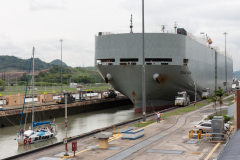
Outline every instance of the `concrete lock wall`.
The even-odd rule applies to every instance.
[[[120,99],[120,100],[97,103],[86,104],[86,102],[82,100],[83,105],[78,105],[78,106],[74,104],[69,104],[68,111],[68,116],[82,113],[100,110],[117,107],[125,105],[132,104],[132,102],[128,99]],[[35,121],[40,121],[45,120],[47,119],[41,119],[44,118],[43,113],[45,114],[48,120],[51,119],[65,116],[65,104],[60,104],[58,105],[35,107]],[[15,111],[13,111],[13,115],[6,115],[6,118],[0,111],[0,127],[4,127],[11,126],[13,122],[15,125],[19,125],[21,117],[21,112],[20,110],[19,114],[14,114]],[[33,116],[29,116],[29,112],[27,118],[27,123],[31,123],[31,117]],[[24,110],[22,125],[23,124],[25,123],[25,118],[26,114]],[[51,109],[54,107],[56,109]]]

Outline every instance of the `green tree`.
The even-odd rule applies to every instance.
[[[4,86],[4,80],[3,82],[0,78],[0,86]]]
[[[213,96],[213,97],[208,98],[212,101],[211,102],[215,103],[214,104],[213,107],[215,110],[216,116],[217,114],[216,104],[218,100],[217,96]]]
[[[220,106],[220,115],[221,113],[221,106],[223,102],[222,99],[223,94],[223,90],[219,85],[218,90],[214,91],[215,95],[218,97],[217,100],[219,102]]]

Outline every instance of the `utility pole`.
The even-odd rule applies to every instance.
[[[33,70],[32,83],[32,96],[33,94],[32,99],[32,131],[34,127],[33,128],[34,114],[34,52],[35,48],[33,46]]]
[[[16,92],[17,90],[17,75],[16,77]]]
[[[196,83],[194,83],[195,87],[195,96],[194,107],[196,107],[196,94],[197,96],[196,89]]]
[[[227,91],[227,64],[226,51],[226,35],[229,33],[225,32],[223,33],[225,36],[225,72],[226,86],[226,93]]]
[[[62,92],[62,44],[63,40],[61,39],[60,38],[61,46],[61,94]]]
[[[144,0],[142,0],[142,53],[143,51],[142,56],[142,106],[143,118],[143,122],[146,122],[146,95],[145,91],[146,93],[145,88],[145,58],[144,43]]]
[[[69,93],[65,92],[64,94],[65,98],[65,137],[64,141],[65,145],[65,152],[64,156],[69,156],[67,146],[67,94]]]

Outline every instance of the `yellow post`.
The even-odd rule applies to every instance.
[[[191,139],[191,131],[189,131],[189,139]]]
[[[164,113],[160,113],[161,115],[161,120],[164,120]]]
[[[202,130],[199,130],[200,134],[202,134],[201,131]]]
[[[199,132],[197,135],[197,139],[199,139]]]
[[[119,136],[119,128],[118,130],[118,138]]]

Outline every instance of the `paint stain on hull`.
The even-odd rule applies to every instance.
[[[135,102],[136,96],[137,96],[135,92],[133,90],[132,95],[133,99],[132,97],[133,101],[132,99],[134,106],[134,110],[135,108]]]

